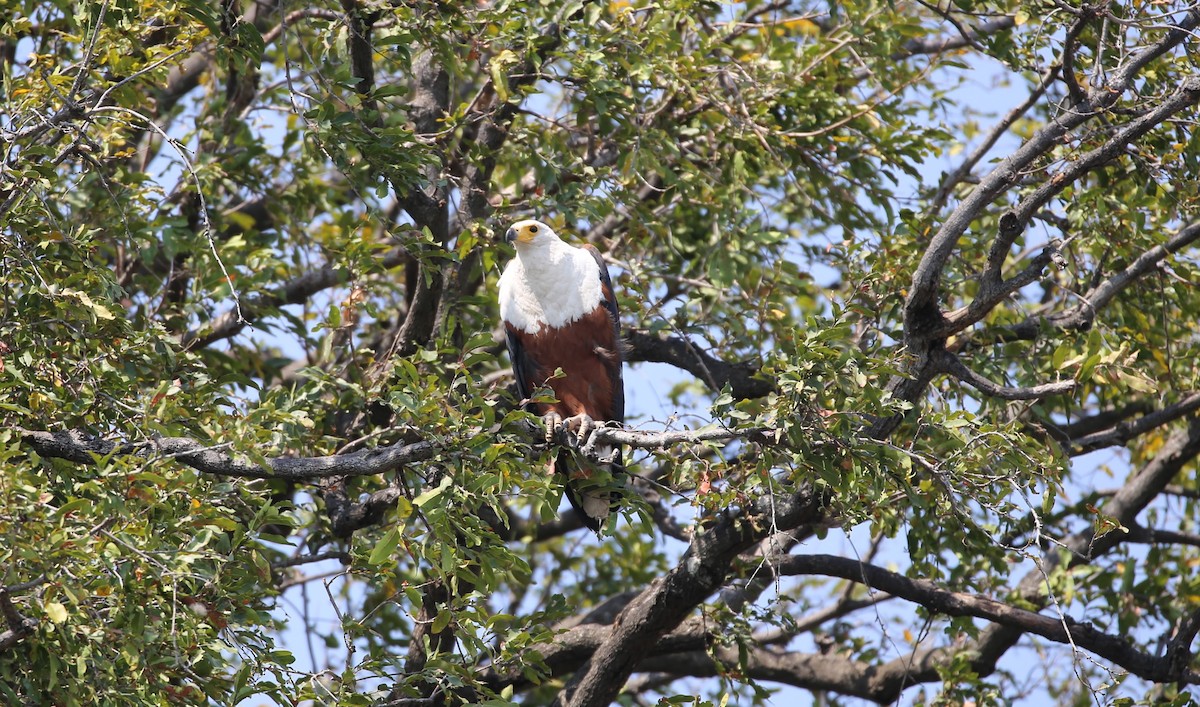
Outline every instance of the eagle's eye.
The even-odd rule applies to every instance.
[[[529,226],[530,233],[537,233],[538,231],[538,226],[537,225],[533,225]]]

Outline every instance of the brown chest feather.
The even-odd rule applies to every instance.
[[[622,421],[623,405],[616,405],[616,399],[623,391],[616,390],[621,384],[621,351],[614,335],[612,318],[606,309],[599,307],[583,318],[559,329],[545,328],[534,334],[517,331],[507,324],[508,333],[519,340],[522,360],[513,363],[522,368],[522,377],[531,389],[519,391],[528,398],[538,386],[547,385],[553,390],[558,404],[536,404],[534,412],[541,415],[554,410],[565,418],[583,413],[599,421]],[[552,378],[557,369],[562,369],[564,376]]]

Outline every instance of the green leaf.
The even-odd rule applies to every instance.
[[[394,561],[394,556],[400,540],[401,535],[399,526],[392,526],[376,544],[369,555],[368,562],[372,565],[378,566]]]
[[[428,489],[417,496],[413,501],[413,505],[419,508],[423,508],[436,499],[452,485],[453,481],[448,474],[442,478],[438,486],[433,488]]]

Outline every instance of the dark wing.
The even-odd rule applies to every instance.
[[[522,334],[508,322],[504,322],[506,343],[516,380],[518,393],[523,400],[531,397],[533,390],[531,381],[535,379],[538,364],[529,357],[522,342]]]
[[[620,316],[618,304],[613,290],[611,278],[601,253],[592,244],[584,244],[583,248],[588,251],[597,264],[602,287],[602,305],[609,313],[612,323],[612,348],[616,363],[614,367],[610,368],[612,381],[612,421],[624,422],[624,394],[622,368],[623,355],[620,328]]]

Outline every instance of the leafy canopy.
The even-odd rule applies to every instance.
[[[232,704],[258,694],[282,704],[610,703],[613,699],[758,704],[781,688],[877,701],[1187,699],[1200,616],[1196,580],[1198,265],[1195,7],[1183,3],[665,2],[70,2],[26,0],[0,21],[0,273],[0,617],[0,699],[15,704]],[[602,248],[618,281],[628,347],[631,429],[601,431],[630,449],[623,519],[594,540],[560,506],[562,483],[544,472],[553,451],[511,393],[493,292],[507,253],[491,234],[528,215]],[[1029,651],[1046,667],[1031,684]]]

